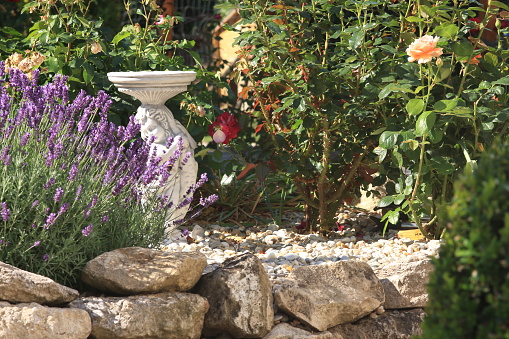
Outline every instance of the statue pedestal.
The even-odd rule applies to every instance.
[[[167,100],[180,93],[186,91],[189,84],[196,79],[196,73],[183,71],[144,71],[140,72],[111,72],[107,74],[110,81],[122,92],[130,95],[141,101],[141,105],[138,109],[135,117],[141,127],[141,135],[144,140],[154,139],[152,146],[151,154],[162,157],[162,161],[166,161],[177,152],[182,152],[170,171],[171,175],[168,186],[158,188],[158,194],[162,196],[168,196],[175,208],[184,197],[189,188],[196,183],[198,165],[194,157],[195,141],[181,123],[174,119],[172,112],[164,105]],[[176,209],[170,219],[174,222],[183,218],[189,209],[189,205]],[[185,165],[181,166],[184,160]]]

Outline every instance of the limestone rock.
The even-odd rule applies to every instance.
[[[164,292],[184,292],[190,290],[200,278],[207,263],[205,255],[198,253],[164,252],[158,250],[136,247],[130,247],[116,250],[102,254],[87,263],[82,274],[82,280],[87,284],[100,290],[122,295],[129,295]]]
[[[206,299],[194,294],[175,292],[167,292],[165,293],[125,297],[93,297],[81,298],[72,302],[69,306],[87,310],[92,320],[92,336],[98,339],[122,338],[137,339],[187,339],[200,338],[205,314],[209,307]]]
[[[427,286],[429,276],[433,269],[433,266],[430,259],[415,261],[397,262],[389,264],[376,273],[381,282],[386,296],[384,307],[386,309],[421,308],[425,307],[428,300]]]
[[[19,339],[85,339],[91,334],[91,320],[87,312],[82,310],[71,308],[56,308],[43,306],[35,303],[24,303],[13,305],[6,302],[0,302],[0,338]]]
[[[214,336],[225,332],[236,338],[261,338],[269,332],[273,324],[274,313],[273,306],[273,299],[270,280],[260,260],[251,253],[246,253],[225,260],[222,266],[210,273],[203,276],[198,283],[193,291],[206,298],[210,304],[210,309],[205,318],[203,334],[207,336]]]
[[[304,266],[295,268],[284,282],[274,293],[276,303],[279,309],[319,331],[323,331],[336,325],[355,321],[367,315],[380,306],[384,301],[384,292],[381,284],[369,265],[364,262],[350,260],[336,262],[329,265]]]
[[[280,323],[273,328],[263,339],[340,339],[336,337],[334,337],[329,331],[312,333],[300,328],[294,327],[287,323]]]
[[[57,283],[49,278],[19,269],[6,263],[0,262],[0,299],[14,303],[28,303],[32,302],[40,304],[53,305],[65,304],[75,299],[79,296],[79,292],[75,290]]]
[[[375,318],[367,317],[353,324],[347,324],[339,325],[329,329],[336,339],[409,339],[422,334],[420,326],[425,315],[423,309],[411,309],[413,310],[395,311],[389,311]]]

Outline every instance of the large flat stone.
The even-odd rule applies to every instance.
[[[355,321],[369,314],[385,301],[382,285],[369,265],[363,262],[350,260],[337,262],[327,265],[305,266],[295,268],[290,274],[285,282],[276,290],[274,295],[277,307],[281,310],[318,331],[324,331],[336,325]]]
[[[313,333],[300,328],[295,327],[287,323],[280,323],[273,328],[263,339],[338,339],[334,335],[327,331],[323,332],[315,332]]]
[[[427,284],[429,280],[429,276],[433,269],[433,266],[430,259],[424,259],[426,260],[395,262],[386,266],[376,273],[382,284],[386,298],[384,305],[385,310],[386,309],[422,308],[426,306],[428,299]]]
[[[273,299],[270,280],[260,260],[250,252],[225,260],[221,267],[210,273],[203,276],[193,291],[206,298],[210,304],[210,309],[205,318],[204,335],[213,336],[220,334],[229,334],[236,338],[260,338],[267,334],[272,327],[274,318]]]
[[[2,262],[0,262],[0,299],[14,303],[28,303],[33,302],[46,305],[55,305],[64,304],[76,299],[79,295],[79,292],[75,290],[57,283],[51,279],[43,276],[22,270]]]
[[[91,319],[87,312],[79,309],[46,307],[35,303],[24,303],[13,305],[6,302],[0,302],[0,338],[15,339],[87,339],[91,332]]]
[[[100,255],[87,263],[82,274],[82,279],[85,283],[102,291],[123,295],[130,295],[165,292],[185,292],[191,289],[200,278],[207,263],[205,255],[198,253],[167,252],[151,249],[136,247],[130,247],[107,252]]]
[[[98,339],[128,339],[199,339],[202,331],[204,318],[209,306],[206,299],[194,294],[175,292],[125,297],[91,297],[83,298],[73,301],[70,305],[87,311],[92,319],[92,336]]]
[[[426,313],[421,309],[411,309],[413,310],[393,311],[389,311],[375,318],[368,317],[364,318],[353,324],[342,324],[329,329],[329,332],[333,334],[335,339],[410,339],[422,333],[420,326]]]

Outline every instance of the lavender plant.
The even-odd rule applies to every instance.
[[[38,70],[28,76],[16,68],[6,70],[4,62],[0,62],[0,185],[0,260],[26,270],[47,276],[65,285],[79,287],[79,273],[87,261],[106,251],[129,246],[155,247],[164,240],[168,232],[183,220],[171,220],[172,211],[182,205],[191,203],[194,191],[207,180],[204,176],[189,190],[181,203],[175,206],[165,197],[158,196],[157,191],[146,188],[172,183],[167,169],[177,157],[171,157],[166,163],[151,154],[151,142],[136,138],[140,128],[132,118],[127,126],[117,126],[107,120],[107,112],[112,100],[102,91],[95,98],[82,91],[73,101],[69,101],[66,77],[57,75],[52,82],[42,86],[37,85]],[[200,203],[192,212],[192,216],[215,201],[216,196],[200,199]]]

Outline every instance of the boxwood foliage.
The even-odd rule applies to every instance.
[[[452,203],[446,210],[449,223],[439,253],[439,258],[434,262],[435,268],[428,286],[430,299],[426,318],[423,325],[423,338],[509,338],[509,141],[498,143],[479,159],[478,170],[466,172],[455,184],[455,195]]]

